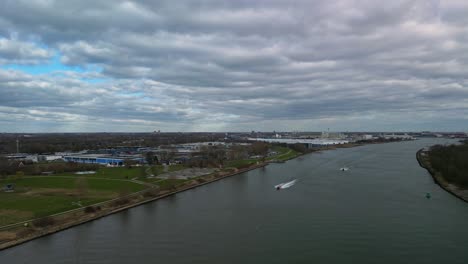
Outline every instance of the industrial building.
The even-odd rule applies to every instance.
[[[63,157],[64,160],[70,162],[85,163],[92,164],[96,164],[112,166],[124,166],[124,160],[131,160],[136,161],[142,163],[146,160],[140,156],[131,155],[121,156],[114,156],[103,154],[83,154],[81,155],[68,155]]]

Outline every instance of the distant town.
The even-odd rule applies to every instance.
[[[439,133],[426,131],[417,133],[346,133],[324,132],[257,132],[253,131],[249,133],[163,133],[159,132],[149,133],[90,133],[50,134],[0,134],[0,158],[12,161],[19,161],[23,164],[60,161],[110,166],[118,166],[154,163],[170,165],[171,164],[187,164],[202,159],[206,159],[206,150],[211,148],[222,149],[228,152],[235,146],[247,146],[255,142],[265,142],[290,146],[300,144],[302,148],[311,149],[334,145],[368,142],[382,140],[409,140],[421,137],[468,138],[467,133],[460,132],[456,133]],[[248,153],[244,153],[244,158],[248,158]],[[271,155],[275,153],[267,153]]]

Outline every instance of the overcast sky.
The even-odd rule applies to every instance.
[[[335,131],[414,131],[426,130],[449,131],[468,131],[468,0],[356,1],[273,1],[245,0],[217,1],[174,1],[2,0],[0,4],[0,132],[17,132],[178,131],[320,131],[328,129]]]

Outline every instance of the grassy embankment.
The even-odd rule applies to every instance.
[[[269,157],[266,158],[265,161],[270,162],[278,161],[279,162],[287,161],[288,160],[296,157],[300,155],[301,153],[287,147],[277,146],[273,146],[271,150],[277,152],[277,154],[273,156]],[[255,164],[258,162],[262,162],[262,159],[241,159],[243,160],[239,160],[229,161],[225,163],[224,167],[228,169],[231,168],[241,168],[250,166]]]
[[[428,153],[429,161],[434,170],[441,173],[441,175],[448,183],[453,184],[462,189],[468,189],[468,142],[458,145],[454,145],[444,146],[438,145],[431,147]]]
[[[34,176],[28,177],[26,176],[20,179],[10,179],[0,181],[0,186],[4,186],[7,182],[15,185],[15,192],[0,192],[0,226],[14,223],[45,216],[112,199],[117,197],[122,193],[129,193],[143,190],[147,186],[130,181],[94,178],[86,178],[79,183],[77,181],[78,177],[54,176]]]
[[[296,157],[302,154],[292,149],[285,147],[278,146],[274,146],[273,149],[274,152],[275,150],[278,154],[274,156],[268,158],[267,160],[272,161],[274,160],[279,161],[285,161]]]
[[[0,225],[7,225],[13,223],[21,223],[21,225],[15,225],[0,229],[0,249],[5,248],[82,223],[150,201],[226,177],[264,165],[261,160],[255,159],[228,161],[229,168],[216,172],[190,179],[173,179],[157,180],[145,178],[148,173],[147,168],[138,167],[134,168],[101,168],[94,174],[85,175],[65,174],[49,176],[13,176],[4,180],[0,180],[0,185],[11,183],[15,184],[15,192],[8,193],[0,192]],[[277,148],[278,154],[275,158],[283,160],[289,159],[299,154],[286,148]],[[181,165],[174,165],[165,169],[161,166],[155,166],[150,169],[153,174],[180,170],[187,167]],[[23,221],[29,225],[23,225]]]
[[[449,192],[462,199],[468,202],[468,141],[465,141],[463,144],[446,146],[437,145],[432,147],[427,151],[418,150],[417,157],[420,165],[428,170],[436,183]]]

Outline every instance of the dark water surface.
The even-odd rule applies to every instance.
[[[416,151],[424,146],[447,142],[447,140],[425,139],[419,141],[374,145],[310,154],[283,164],[275,164],[211,184],[95,221],[0,252],[0,263],[31,263],[40,264],[63,263],[260,263],[468,263],[468,204],[450,195],[435,185],[427,172],[419,166],[415,158]],[[276,191],[273,185],[295,178],[300,179],[296,185],[286,190]],[[351,168],[346,172],[338,171],[343,165]],[[431,199],[424,198],[427,191],[433,195]]]

